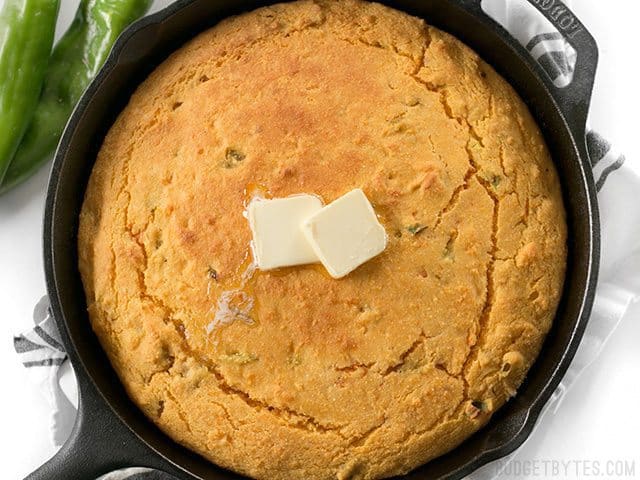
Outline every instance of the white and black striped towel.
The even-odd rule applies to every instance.
[[[599,283],[592,316],[577,354],[570,368],[548,404],[544,414],[538,422],[538,429],[544,428],[544,418],[554,414],[565,393],[579,375],[597,356],[631,303],[640,299],[640,213],[635,206],[636,192],[640,190],[640,178],[624,166],[625,157],[617,152],[596,132],[590,132],[586,138],[599,194],[603,244]],[[14,338],[14,345],[29,375],[39,384],[52,409],[52,437],[55,445],[61,445],[70,431],[75,413],[75,393],[65,395],[60,386],[60,369],[68,369],[63,378],[70,379],[72,375],[54,322],[49,312],[46,296],[36,307],[34,314],[35,328]],[[557,87],[565,87],[571,83],[577,53],[562,36],[525,0],[482,0],[483,8],[509,31],[538,60]],[[166,474],[138,468],[133,468],[107,474],[101,480],[166,480],[173,478]],[[514,458],[526,450],[526,445],[507,458],[481,469],[470,476],[471,480],[500,479],[502,469]]]

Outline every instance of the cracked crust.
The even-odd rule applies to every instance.
[[[192,40],[163,63],[139,88],[106,137],[92,173],[80,219],[79,260],[93,327],[131,398],[166,434],[221,466],[261,479],[379,478],[403,473],[453,448],[478,429],[516,391],[537,354],[553,318],[564,278],[566,227],[558,178],[543,139],[529,112],[512,88],[472,51],[452,37],[412,17],[374,3],[301,1],[267,8],[227,20]],[[252,184],[264,185],[277,197],[302,192],[321,194],[327,202],[354,188],[364,188],[390,236],[387,251],[337,282],[314,265],[255,275],[249,293],[255,297],[254,326],[240,320],[206,334],[218,295],[239,284],[251,234],[242,215],[245,189]]]

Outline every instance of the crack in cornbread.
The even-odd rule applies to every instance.
[[[276,5],[223,21],[174,53],[140,86],[107,134],[92,172],[80,218],[79,259],[92,326],[132,400],[169,436],[219,465],[256,478],[275,479],[376,478],[400,474],[450,450],[482,426],[516,392],[550,328],[562,287],[566,257],[566,228],[559,182],[544,141],[524,103],[499,75],[461,42],[417,19],[378,4],[350,1],[302,1]],[[239,320],[207,332],[220,294],[238,286],[247,261],[251,233],[243,214],[246,188],[259,184],[278,197],[304,192],[318,194],[329,202],[358,186],[366,192],[389,236],[388,249],[341,280],[334,280],[314,265],[254,273],[251,283],[253,325]]]

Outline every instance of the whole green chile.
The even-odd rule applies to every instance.
[[[0,183],[3,178],[33,116],[40,94],[45,73],[51,52],[59,4],[59,0],[5,0],[0,15]]]

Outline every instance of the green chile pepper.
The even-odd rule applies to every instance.
[[[152,0],[82,0],[72,24],[54,49],[46,75],[44,88],[31,124],[24,136],[0,186],[0,195],[29,177],[44,163],[50,158],[56,147],[68,119],[81,95],[102,66],[119,34],[132,22],[145,13],[150,7]]]
[[[0,16],[0,180],[1,182],[33,116],[40,94],[44,77],[52,47],[59,4],[59,0],[5,0]]]

